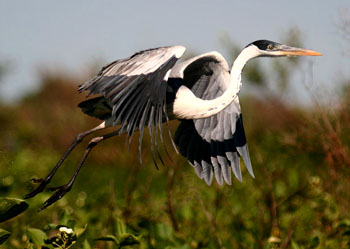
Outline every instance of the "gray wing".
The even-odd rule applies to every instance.
[[[239,156],[242,156],[245,164],[250,174],[254,177],[251,165],[242,119],[238,97],[233,102],[222,111],[215,115],[208,118],[192,120],[182,120],[176,132],[174,141],[178,146],[181,154],[187,158],[196,171],[197,175],[205,180],[208,185],[211,184],[214,174],[218,183],[222,184],[224,179],[227,184],[231,184],[231,169],[238,180],[242,181]],[[229,72],[227,64],[221,55],[217,53],[209,53],[178,65],[173,70],[176,77],[182,77],[185,85],[190,88],[197,97],[208,100],[216,98],[223,94],[230,82]]]
[[[147,124],[149,127],[153,156],[156,166],[154,147],[156,147],[159,156],[159,150],[157,142],[158,138],[158,130],[160,139],[163,143],[162,132],[162,128],[163,117],[168,120],[166,109],[166,94],[167,82],[170,71],[178,59],[184,53],[185,48],[181,46],[174,46],[170,47],[163,47],[141,51],[128,58],[115,61],[104,67],[96,76],[79,87],[79,92],[88,91],[92,94],[100,94],[110,102],[112,106],[112,113],[113,125],[121,124],[120,133],[127,132],[130,144],[136,128],[140,130],[139,147],[140,162],[141,160],[141,146],[144,128]]]

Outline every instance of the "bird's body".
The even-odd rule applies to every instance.
[[[175,142],[183,156],[187,157],[189,161],[195,168],[198,176],[205,179],[207,184],[211,184],[214,172],[219,184],[222,184],[224,179],[227,184],[231,184],[231,167],[237,179],[241,180],[241,172],[237,148],[243,157],[250,172],[253,175],[240,114],[240,107],[237,95],[241,85],[240,70],[232,75],[224,58],[218,52],[211,52],[193,58],[175,65],[171,68],[164,68],[162,74],[165,94],[160,94],[166,99],[156,99],[164,105],[158,110],[159,116],[164,116],[159,123],[156,117],[155,127],[166,120],[166,118],[183,120],[176,133]],[[126,106],[137,106],[141,107],[139,118],[135,115],[134,120],[123,116],[123,110],[115,110],[113,116],[113,104],[108,100],[108,95],[104,94],[105,78],[110,76],[110,72],[117,67],[121,68],[126,77],[134,77],[143,71],[155,73],[150,67],[152,63],[148,67],[133,64],[133,60],[140,60],[134,56],[143,56],[142,61],[154,60],[154,54],[158,55],[160,49],[168,56],[164,58],[164,65],[176,55],[181,55],[185,51],[185,47],[175,46],[173,47],[164,47],[139,53],[125,60],[117,62],[110,67],[104,68],[97,77],[87,82],[78,89],[82,91],[93,89],[93,93],[101,94],[105,97],[84,101],[80,105],[84,112],[92,116],[100,116],[101,106],[107,107],[104,113],[109,112],[109,116],[104,117],[107,126],[121,124],[125,121],[131,125],[121,129],[119,133],[128,132],[131,136],[134,131],[131,127],[143,130],[141,114],[150,112],[140,101],[148,89],[141,90],[136,97],[125,98],[124,102],[120,105],[126,112],[131,113]],[[123,87],[130,87],[134,82],[138,83],[136,78],[128,85]],[[147,118],[144,123],[148,124],[151,119]],[[114,87],[118,87],[119,83],[114,83]],[[184,121],[183,119],[191,120],[191,122]],[[240,129],[236,132],[237,124]],[[100,84],[102,89],[95,85]],[[136,85],[134,92],[138,91]],[[120,88],[118,94],[124,89]],[[154,126],[149,123],[149,127]],[[109,88],[106,92],[110,93]],[[158,128],[154,127],[153,131]]]
[[[55,172],[75,146],[87,135],[110,126],[118,127],[116,131],[92,139],[76,172],[68,184],[58,188],[57,192],[44,203],[44,208],[52,204],[70,190],[76,176],[90,151],[97,143],[110,137],[124,133],[128,134],[128,142],[130,143],[135,132],[140,131],[139,140],[140,162],[144,127],[148,126],[151,139],[153,158],[157,166],[156,158],[159,153],[158,137],[163,144],[162,129],[162,122],[168,123],[169,119],[179,119],[181,122],[175,134],[174,140],[181,154],[186,157],[195,170],[198,176],[204,179],[209,186],[214,176],[219,184],[226,183],[231,185],[231,169],[238,180],[242,180],[239,157],[241,156],[250,174],[254,177],[244,131],[238,95],[242,85],[241,78],[241,73],[245,65],[250,59],[261,56],[276,56],[321,55],[311,50],[299,49],[264,40],[260,40],[250,44],[242,50],[230,69],[225,59],[217,52],[210,52],[176,64],[186,49],[182,46],[163,47],[141,51],[125,59],[115,61],[102,68],[99,74],[79,87],[79,92],[85,91],[98,96],[80,103],[79,107],[87,114],[103,120],[101,124],[93,129],[79,134],[75,140],[50,174],[44,179],[34,181],[41,182],[40,186],[26,197],[32,197],[41,192],[49,182]],[[157,157],[163,162],[160,156]]]

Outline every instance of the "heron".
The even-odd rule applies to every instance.
[[[54,193],[42,205],[41,210],[51,205],[70,191],[77,176],[91,150],[99,143],[109,138],[127,133],[127,143],[131,144],[134,132],[139,131],[139,143],[138,148],[140,164],[142,162],[141,151],[144,129],[148,126],[154,164],[158,169],[157,160],[164,164],[160,153],[159,145],[164,143],[162,126],[164,122],[171,141],[176,151],[186,158],[195,171],[198,177],[204,180],[209,186],[212,182],[214,177],[219,185],[225,183],[231,185],[231,170],[237,180],[242,181],[240,162],[241,157],[250,175],[254,177],[243,125],[241,110],[238,95],[242,86],[242,71],[247,62],[254,58],[261,57],[306,56],[318,56],[323,55],[315,51],[293,47],[267,40],[257,40],[247,45],[240,53],[230,68],[222,55],[216,51],[203,54],[181,62],[177,62],[187,49],[183,46],[171,46],[149,49],[138,52],[127,58],[116,60],[102,68],[97,75],[78,87],[79,92],[88,91],[87,97],[94,94],[94,97],[83,101],[78,105],[84,113],[97,118],[103,121],[99,125],[87,131],[78,134],[72,143],[52,170],[45,178],[31,180],[35,183],[40,183],[33,191],[27,194],[24,198],[31,198],[42,192],[50,182],[55,173],[75,147],[83,141],[84,137],[108,127],[116,127],[113,131],[91,139],[73,175],[67,184],[52,189]],[[180,122],[173,139],[167,122],[177,118]]]

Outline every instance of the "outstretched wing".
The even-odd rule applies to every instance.
[[[159,132],[159,137],[163,143],[162,128],[163,117],[168,120],[166,109],[166,89],[168,77],[171,69],[184,52],[186,47],[178,46],[173,46],[169,47],[163,47],[141,51],[128,58],[115,61],[104,67],[96,76],[79,87],[79,92],[86,91],[90,91],[89,95],[92,94],[101,94],[112,104],[112,117],[114,125],[121,124],[120,133],[124,133],[126,131],[129,137],[129,143],[131,143],[133,134],[136,129],[140,129],[139,146],[139,154],[141,162],[141,146],[144,127],[148,124],[150,132],[153,156],[155,160],[154,145],[159,153],[157,141]]]
[[[218,183],[222,184],[224,179],[227,184],[231,184],[231,169],[238,180],[242,181],[239,156],[242,156],[249,173],[254,176],[252,169],[244,131],[241,112],[238,97],[236,97],[232,103],[223,110],[217,114],[208,118],[189,120],[183,120],[177,130],[175,136],[175,142],[179,147],[180,153],[187,158],[196,171],[197,175],[205,180],[208,185],[212,183],[213,173]],[[230,83],[230,73],[226,62],[220,54],[213,52],[195,58],[174,67],[173,72],[175,77],[182,77],[185,85],[190,88],[197,97],[207,100],[214,99],[222,95]]]

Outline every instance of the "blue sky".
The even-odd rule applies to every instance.
[[[304,47],[322,52],[325,56],[316,58],[305,58],[301,66],[306,66],[306,62],[313,62],[314,81],[326,88],[332,89],[333,83],[341,77],[349,77],[350,59],[343,55],[345,47],[338,30],[339,11],[348,9],[350,14],[350,2],[346,0],[320,1],[231,1],[180,0],[144,1],[117,1],[105,0],[93,1],[73,0],[52,1],[42,0],[33,1],[1,0],[0,5],[0,62],[10,61],[10,69],[0,86],[0,95],[2,99],[13,100],[38,87],[38,68],[58,69],[83,75],[92,62],[98,60],[107,62],[128,56],[137,50],[166,45],[184,45],[188,48],[200,53],[214,50],[224,52],[218,38],[226,32],[235,42],[243,47],[254,40],[265,39],[280,41],[283,35],[292,27],[297,27],[302,31]]]

